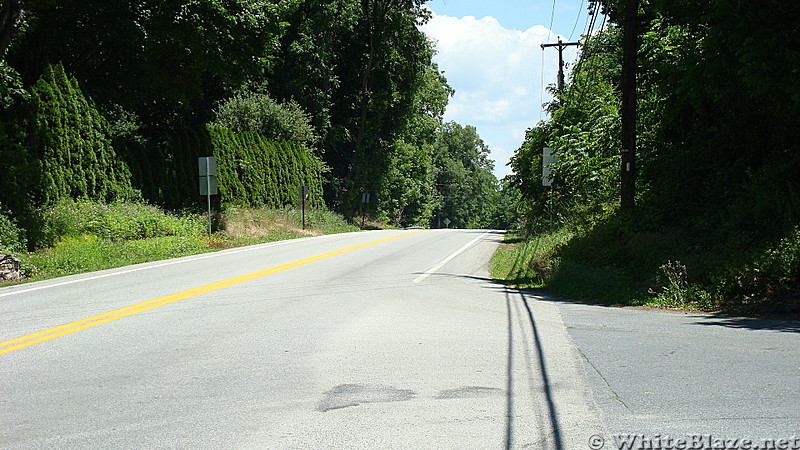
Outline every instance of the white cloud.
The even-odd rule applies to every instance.
[[[540,44],[558,39],[540,24],[525,31],[506,29],[493,17],[478,18],[470,16],[458,18],[434,14],[431,20],[420,29],[436,43],[438,53],[435,60],[456,92],[445,113],[445,119],[476,126],[482,138],[492,150],[492,156],[496,161],[495,174],[501,177],[511,172],[505,165],[523,140],[525,130],[544,117],[540,111],[542,101],[542,77],[545,84],[555,83],[558,66],[558,51],[550,48],[542,54]],[[571,47],[564,51],[565,61],[574,61],[575,49]],[[545,93],[545,102],[550,97]]]

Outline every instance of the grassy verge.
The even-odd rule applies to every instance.
[[[490,265],[493,278],[510,285],[544,291],[561,297],[597,303],[718,312],[754,316],[769,316],[793,319],[800,315],[800,298],[797,282],[800,269],[800,231],[795,231],[779,241],[757,248],[745,247],[705,247],[690,244],[689,240],[674,230],[639,232],[621,232],[616,224],[580,232],[565,228],[538,234],[525,240],[510,234],[497,251]]]
[[[341,216],[326,210],[306,211],[306,227],[303,229],[301,212],[293,209],[275,210],[251,208],[229,208],[218,217],[220,230],[207,237],[207,219],[201,215],[185,212],[179,215],[167,213],[151,205],[134,203],[102,204],[85,201],[68,201],[42,212],[42,225],[39,240],[45,245],[34,253],[21,251],[18,244],[12,252],[22,261],[22,273],[27,277],[22,281],[32,281],[208,252],[226,248],[318,235],[355,231],[360,229],[349,223]]]
[[[566,298],[607,304],[628,305],[646,305],[659,306],[637,289],[632,279],[619,269],[609,265],[594,265],[565,258],[561,253],[575,236],[574,232],[563,229],[552,232],[543,233],[527,240],[522,240],[511,235],[498,249],[490,264],[491,275],[494,279],[509,285],[525,289],[536,289]]]

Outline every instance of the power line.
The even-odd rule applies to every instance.
[[[547,42],[549,42],[551,37],[553,24],[554,19],[554,15],[556,4],[556,0],[553,0],[553,4],[552,6],[551,13],[550,24],[548,28],[548,35]]]
[[[559,93],[563,92],[565,82],[564,77],[564,70],[563,51],[566,47],[571,46],[576,46],[581,45],[577,42],[563,42],[559,36],[557,44],[541,44],[542,49],[549,47],[554,47],[558,49],[559,62],[558,81],[557,88]]]
[[[573,28],[569,36],[568,40],[572,40],[572,38],[576,29],[578,23],[581,16],[582,10],[583,10],[584,0],[581,0],[581,3],[578,10],[578,14],[575,21]]]
[[[545,57],[544,48],[542,48],[541,57],[541,62],[540,66],[541,70],[540,81],[540,96],[539,121],[543,120],[542,119],[544,90],[544,67]]]
[[[588,85],[594,78],[599,69],[594,63],[599,53],[594,50],[588,45],[593,35],[591,32],[596,22],[596,16],[598,13],[603,15],[603,19],[598,34],[604,30],[608,15],[603,13],[596,8],[596,0],[590,0],[592,11],[589,16],[595,19],[587,30],[586,39],[585,39],[579,60],[573,70],[573,74],[584,70],[581,83],[577,79],[575,86],[578,92],[577,104],[582,105],[584,101]]]

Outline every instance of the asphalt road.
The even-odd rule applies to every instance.
[[[731,437],[778,437],[800,431],[800,324],[784,322],[752,322],[669,313],[582,305],[509,289],[488,281],[488,260],[502,238],[501,232],[469,230],[363,232],[268,244],[0,289],[0,448],[491,448],[584,449],[601,437],[611,449],[613,433],[723,433]]]

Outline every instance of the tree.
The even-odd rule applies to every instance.
[[[215,125],[235,131],[246,131],[258,133],[268,139],[277,142],[287,141],[307,145],[314,145],[318,139],[310,122],[310,118],[303,110],[297,102],[291,101],[283,104],[279,103],[266,94],[242,91],[220,104],[216,111]]]
[[[90,96],[103,105],[113,103],[136,113],[149,124],[162,124],[182,115],[199,124],[206,123],[214,101],[225,94],[227,86],[235,86],[263,74],[268,66],[283,27],[280,18],[292,2],[264,0],[141,0],[100,2],[85,0],[66,2],[43,0],[26,4],[27,26],[9,48],[8,63],[20,72],[26,85],[33,84],[49,64],[59,63],[84,86]],[[196,108],[204,102],[206,108]]]
[[[130,184],[130,171],[112,146],[108,125],[91,100],[84,95],[77,81],[66,74],[60,64],[48,68],[30,90],[30,100],[12,107],[10,119],[3,122],[0,131],[0,168],[4,176],[4,189],[0,190],[0,199],[20,220],[22,226],[32,233],[38,228],[34,225],[36,208],[47,207],[64,198],[87,198],[100,201],[109,201],[132,198],[138,196]],[[37,244],[35,236],[31,244]]]
[[[4,0],[2,10],[0,13],[0,59],[3,59],[6,50],[12,41],[17,35],[21,26],[25,19],[23,7],[21,0]]]
[[[444,124],[438,133],[438,141],[434,159],[434,163],[437,169],[436,183],[438,203],[435,213],[436,225],[447,217],[456,228],[480,228],[489,226],[493,213],[492,195],[498,190],[498,183],[492,172],[493,162],[488,159],[489,149],[479,136],[475,127],[469,125],[463,126],[454,122],[449,122]]]
[[[406,123],[420,113],[415,104],[418,92],[425,87],[427,74],[432,66],[433,47],[416,25],[428,16],[420,0],[304,0],[296,9],[281,44],[281,55],[269,80],[269,91],[281,100],[294,99],[312,115],[326,162],[331,168],[327,199],[330,205],[343,211],[352,213],[357,209],[359,192],[378,192],[390,165],[392,148],[399,148],[394,145],[401,136],[407,144]]]

